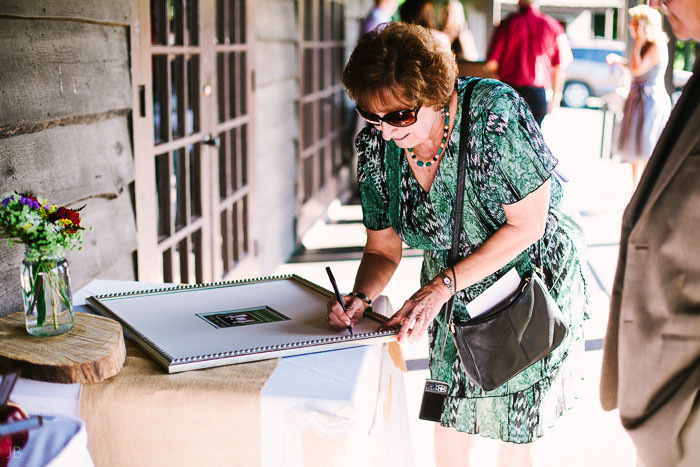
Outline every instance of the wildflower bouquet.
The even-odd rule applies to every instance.
[[[77,210],[51,205],[44,199],[39,199],[31,195],[16,193],[5,193],[0,199],[0,237],[7,238],[8,245],[25,244],[25,259],[21,266],[22,285],[24,297],[26,326],[31,335],[55,335],[65,332],[73,326],[73,311],[71,301],[70,279],[67,263],[64,258],[64,249],[77,249],[82,244],[84,231],[80,224],[80,216]],[[46,325],[47,308],[52,309],[53,323]]]
[[[48,204],[46,199],[39,200],[34,196],[16,193],[5,193],[0,202],[0,237],[8,238],[8,246],[18,243],[26,245],[27,260],[34,262],[62,257],[64,249],[75,249],[82,243],[84,230],[80,225],[79,209],[75,210]]]

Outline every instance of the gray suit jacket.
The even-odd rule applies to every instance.
[[[691,79],[670,118],[637,189],[624,214],[619,255],[604,351],[601,381],[601,403],[606,410],[619,409],[622,423],[635,443],[641,464],[650,467],[700,465],[700,60]]]

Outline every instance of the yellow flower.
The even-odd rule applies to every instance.
[[[60,219],[56,221],[56,223],[65,228],[73,227],[74,224],[68,219]]]

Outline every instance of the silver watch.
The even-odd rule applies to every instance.
[[[439,275],[442,279],[442,283],[447,287],[451,294],[451,295],[455,295],[456,293],[455,286],[454,288],[453,280],[449,277],[443,272],[440,272]]]

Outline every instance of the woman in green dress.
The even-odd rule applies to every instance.
[[[468,135],[460,135],[465,86],[474,78],[458,78],[455,57],[420,26],[394,23],[381,30],[362,36],[343,73],[343,83],[361,115],[372,125],[357,135],[358,179],[367,238],[352,294],[343,297],[347,311],[331,300],[328,304],[328,322],[333,329],[342,330],[357,321],[390,280],[401,259],[402,242],[425,252],[419,288],[385,325],[399,328],[398,342],[416,342],[428,331],[431,378],[447,382],[451,386],[440,423],[436,424],[434,442],[436,465],[466,465],[473,434],[502,440],[499,465],[530,465],[530,445],[570,407],[583,371],[577,361],[583,350],[582,323],[587,302],[583,237],[575,218],[564,206],[562,188],[552,173],[557,162],[547,147],[526,103],[508,86],[493,80],[480,80],[473,89],[469,109],[471,120]],[[570,333],[559,348],[494,391],[483,391],[466,377],[451,337],[443,340],[447,331],[442,306],[455,294],[455,320],[469,320],[466,304],[513,267],[521,276],[541,261],[545,283],[567,319]],[[446,263],[451,242],[460,137],[468,138],[469,152],[459,253],[460,260],[452,268]]]

